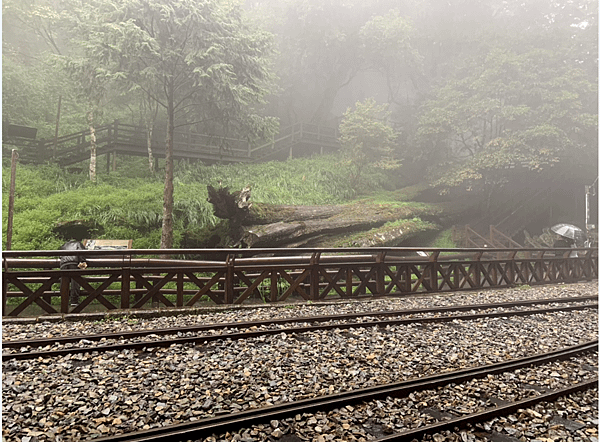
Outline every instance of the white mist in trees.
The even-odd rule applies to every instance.
[[[348,108],[339,127],[341,150],[349,170],[349,177],[353,188],[357,189],[360,183],[361,175],[367,165],[371,165],[383,169],[394,169],[400,166],[399,162],[394,156],[394,141],[396,137],[393,128],[388,124],[389,113],[387,104],[377,105],[374,99],[370,98],[362,102],[356,102],[354,110]]]
[[[359,34],[361,43],[362,56],[368,69],[374,69],[380,72],[385,79],[388,91],[388,102],[402,105],[406,104],[401,97],[406,82],[412,82],[417,90],[416,78],[422,76],[422,66],[423,58],[412,45],[414,30],[410,18],[406,17],[396,8],[383,15],[375,16],[362,27]]]
[[[177,126],[192,125],[220,136],[245,135],[247,139],[270,135],[276,127],[274,119],[260,116],[255,107],[262,104],[271,87],[272,81],[269,58],[272,52],[270,34],[250,29],[245,23],[240,3],[215,0],[128,0],[124,1],[99,1],[81,8],[80,14],[95,31],[90,45],[94,45],[94,53],[107,61],[107,67],[126,87],[141,89],[165,110],[167,118],[167,134],[165,154],[165,176],[161,248],[171,248],[173,244],[173,140]]]
[[[597,141],[597,119],[593,97],[597,96],[597,87],[579,66],[567,64],[558,52],[534,48],[527,51],[523,50],[492,49],[482,62],[475,60],[467,64],[463,74],[449,80],[422,106],[416,140],[421,146],[420,152],[432,157],[436,155],[446,160],[438,172],[439,178],[433,184],[443,190],[459,186],[484,189],[488,195],[506,181],[506,171],[515,165],[525,166],[526,174],[563,163],[594,164]]]

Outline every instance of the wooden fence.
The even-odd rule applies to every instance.
[[[598,278],[598,250],[586,248],[576,249],[497,249],[365,248],[359,249],[288,249],[86,250],[77,252],[87,258],[88,268],[81,270],[59,270],[59,256],[72,255],[73,251],[8,251],[3,253],[3,316],[75,313],[103,310],[118,310],[154,308],[191,307],[199,303],[240,304],[249,300],[274,303],[294,298],[309,301],[349,299],[448,291],[593,280]],[[68,291],[72,280],[81,286],[80,298],[74,306],[70,304]],[[37,309],[37,313],[31,313],[33,305]]]
[[[208,162],[247,162],[268,159],[278,152],[284,151],[284,157],[292,156],[292,151],[295,146],[309,145],[320,148],[317,153],[323,153],[323,149],[330,151],[338,148],[338,129],[305,123],[297,123],[281,129],[278,135],[268,142],[251,143],[247,140],[196,133],[189,129],[175,131],[173,143],[173,155],[175,159],[201,160]],[[53,160],[66,167],[90,159],[90,130],[86,130],[59,137],[57,139],[33,141],[29,140],[21,144],[20,162],[37,164]],[[98,156],[105,155],[107,159],[107,171],[110,167],[110,154],[118,154],[136,156],[147,156],[147,132],[145,128],[114,121],[113,123],[96,127],[95,133]],[[164,158],[165,154],[164,146],[166,133],[156,130],[153,135],[153,157]]]

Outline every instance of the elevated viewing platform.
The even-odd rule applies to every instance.
[[[173,154],[175,160],[185,159],[194,161],[198,160],[210,164],[281,160],[292,157],[303,157],[318,153],[332,152],[339,148],[337,129],[305,123],[297,123],[282,129],[271,141],[255,145],[245,140],[201,134],[190,131],[179,131],[175,133]],[[4,141],[3,155],[9,155],[11,146],[18,147],[20,162],[38,164],[54,161],[62,166],[70,166],[89,159],[91,139],[90,130],[79,132],[49,140],[32,140],[13,138]],[[105,156],[109,166],[111,154],[130,156],[148,156],[147,133],[146,128],[125,124],[116,121],[110,124],[97,127],[95,131],[97,150],[97,157]],[[165,133],[157,132],[152,139],[152,153],[155,158],[165,158]]]

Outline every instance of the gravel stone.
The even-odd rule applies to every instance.
[[[528,356],[597,339],[599,329],[596,308],[517,317],[503,317],[435,324],[430,323],[298,333],[284,333],[241,340],[224,339],[206,343],[106,352],[97,352],[2,363],[2,434],[5,441],[76,441],[173,424],[290,401],[326,395]],[[597,376],[598,356],[593,354],[541,367],[521,370],[427,392],[414,392],[406,398],[391,399],[312,415],[301,415],[209,440],[308,440],[363,441],[488,407],[499,401],[512,401]],[[28,324],[3,324],[3,339],[27,339],[63,335],[79,335],[135,329],[178,327],[186,325],[274,318],[430,307],[597,294],[597,282],[443,294],[318,305],[246,309],[197,315],[91,323],[55,322]],[[557,440],[590,441],[598,437],[597,390],[590,390],[463,432],[434,435],[427,440],[485,441],[478,432],[497,433],[520,440]],[[561,419],[581,425],[577,429]]]

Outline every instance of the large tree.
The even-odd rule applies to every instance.
[[[2,1],[2,107],[3,121],[38,128],[37,138],[50,138],[54,136],[56,127],[57,105],[61,100],[61,127],[70,132],[80,131],[84,120],[80,117],[86,113],[77,97],[77,90],[62,69],[53,62],[55,56],[67,51],[70,45],[67,37],[61,32],[59,2],[55,5],[45,1],[28,2],[15,0]]]
[[[341,151],[349,171],[349,177],[352,187],[356,190],[359,186],[363,170],[369,165],[382,169],[393,169],[400,165],[395,155],[393,143],[396,135],[389,123],[390,114],[387,104],[379,105],[371,97],[363,102],[357,102],[354,109],[347,109],[339,128]]]
[[[448,60],[448,54],[456,50],[453,67],[433,81],[430,95],[420,108],[418,128],[414,134],[413,154],[427,160],[428,164],[443,162],[443,172],[436,184],[446,187],[466,184],[490,189],[505,179],[503,171],[516,164],[534,170],[558,166],[570,168],[570,173],[581,173],[585,168],[592,179],[597,171],[597,5],[585,0],[569,3],[540,0],[523,1],[477,3],[486,19],[470,26],[478,40],[465,40],[461,46],[456,46],[451,32],[448,39],[453,51],[446,51],[438,60]],[[470,16],[469,10],[457,8],[452,15],[449,9],[445,16],[463,21]],[[475,0],[463,0],[471,4]]]
[[[443,162],[443,173],[435,184],[445,188],[464,185],[486,189],[488,194],[502,183],[509,168],[525,165],[525,170],[540,170],[560,163],[569,167],[595,165],[597,160],[597,139],[596,86],[582,68],[575,64],[569,65],[553,51],[531,47],[520,51],[496,48],[490,51],[483,60],[475,59],[437,91],[423,107],[416,137],[423,156]]]
[[[94,53],[106,61],[106,65],[113,75],[122,78],[123,83],[142,90],[165,110],[167,118],[167,134],[165,150],[165,175],[161,248],[171,248],[173,244],[173,144],[176,128],[186,125],[193,125],[216,135],[229,136],[244,132],[248,137],[269,135],[275,126],[273,119],[260,116],[256,109],[269,91],[271,80],[269,57],[271,50],[271,34],[251,29],[246,23],[239,4],[217,0],[174,0],[167,2],[156,0],[130,0],[126,1],[97,1],[93,6],[86,3],[79,12],[94,30]]]
[[[312,122],[316,124],[334,124],[339,116],[333,113],[334,105],[345,87],[350,84],[358,73],[370,65],[365,61],[361,43],[361,29],[374,15],[383,14],[402,3],[395,0],[379,0],[372,2],[357,0],[259,0],[251,2],[256,15],[267,18],[269,27],[276,35],[280,55],[277,67],[280,80],[281,91],[275,99],[273,105],[287,124],[299,122]]]
[[[403,106],[408,104],[404,97],[402,91],[406,92],[407,82],[411,85],[410,89],[418,90],[422,75],[422,57],[413,46],[412,42],[414,31],[411,20],[398,9],[394,9],[383,15],[375,16],[360,29],[361,49],[365,63],[365,68],[375,70],[381,73],[386,83],[388,91],[388,103]]]

